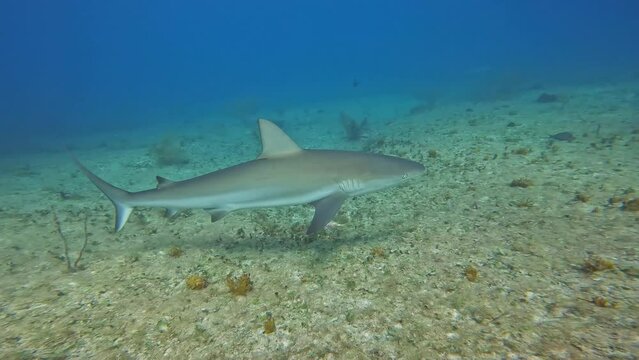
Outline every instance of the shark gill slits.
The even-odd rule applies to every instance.
[[[347,179],[340,182],[339,185],[340,190],[341,190],[345,193],[355,193],[361,190],[362,189],[362,185],[360,181],[355,179]]]

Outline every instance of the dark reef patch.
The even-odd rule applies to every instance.
[[[543,93],[539,95],[536,101],[538,103],[553,103],[559,101],[559,96],[555,94]]]
[[[574,135],[570,132],[560,132],[549,136],[551,139],[561,141],[566,141],[571,142],[576,139]]]

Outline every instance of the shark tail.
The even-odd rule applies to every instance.
[[[129,204],[131,196],[130,192],[123,190],[112,185],[95,175],[74,157],[72,158],[81,171],[85,175],[109,198],[114,205],[116,212],[115,232],[120,231],[128,219],[134,207]]]

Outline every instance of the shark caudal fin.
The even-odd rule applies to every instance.
[[[72,158],[81,171],[108,197],[115,206],[116,214],[115,232],[116,232],[122,229],[133,209],[128,203],[131,194],[108,183],[94,174],[83,165],[74,157]]]

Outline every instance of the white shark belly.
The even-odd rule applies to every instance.
[[[240,189],[223,193],[209,194],[202,194],[183,197],[166,194],[157,193],[152,196],[134,202],[134,206],[160,207],[174,209],[224,209],[229,211],[244,209],[296,205],[310,203],[325,197],[339,190],[338,186],[326,186],[321,188],[297,189],[290,189],[279,187],[263,187]]]

